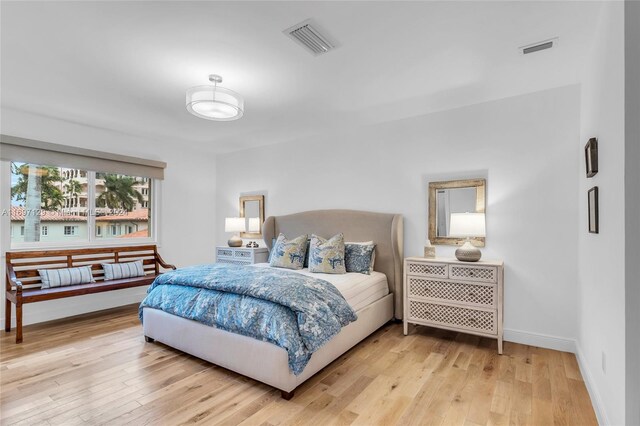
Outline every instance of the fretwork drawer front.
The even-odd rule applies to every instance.
[[[488,266],[478,266],[456,265],[449,265],[449,278],[459,280],[483,282],[493,283],[497,283],[498,276],[496,267]]]
[[[250,251],[236,250],[234,253],[234,257],[237,258],[243,258],[250,259],[252,258],[252,254]]]
[[[229,249],[218,248],[217,251],[217,256],[220,257],[233,257],[234,251],[235,250]]]
[[[487,307],[497,307],[497,286],[445,281],[441,280],[409,276],[408,279],[408,296],[433,299],[470,304]]]
[[[409,300],[409,320],[427,324],[442,325],[459,329],[463,331],[465,330],[474,331],[491,334],[497,334],[497,311],[465,308],[464,307],[426,302],[414,300]]]
[[[220,263],[232,264],[239,265],[249,265],[253,263],[249,260],[242,260],[230,258],[222,258],[218,259],[219,264]]]
[[[448,269],[449,265],[440,263],[413,263],[411,262],[407,264],[407,274],[438,278],[448,278]]]

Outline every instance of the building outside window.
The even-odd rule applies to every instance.
[[[48,226],[44,225],[42,225],[40,229],[41,229],[41,236],[47,236],[48,234]]]

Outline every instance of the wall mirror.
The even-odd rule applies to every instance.
[[[485,202],[486,180],[482,179],[429,182],[429,203],[428,234],[432,244],[449,245],[459,245],[468,240],[476,247],[485,247]]]
[[[247,221],[246,226],[247,232],[243,232],[239,235],[243,238],[250,238],[257,239],[262,238],[262,226],[265,220],[264,207],[264,195],[253,195],[251,196],[241,196],[239,200],[240,204],[239,211],[239,217],[246,218]]]

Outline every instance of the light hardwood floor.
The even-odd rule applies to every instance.
[[[404,338],[401,324],[388,324],[298,388],[292,401],[281,400],[279,391],[157,343],[144,343],[135,305],[38,325],[25,327],[25,342],[16,346],[13,334],[2,333],[0,353],[0,413],[2,425],[21,424],[155,424],[170,425],[188,423],[242,425],[347,424],[387,424],[412,425],[449,424],[482,425],[486,424],[589,425],[597,422],[574,355],[505,342],[504,356],[497,355],[494,340],[420,327]]]

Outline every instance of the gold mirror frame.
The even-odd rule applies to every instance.
[[[241,238],[254,239],[258,239],[262,238],[262,228],[265,220],[264,199],[264,195],[254,195],[252,196],[241,196],[239,199],[239,217],[245,218],[245,203],[252,201],[259,201],[260,232],[241,232],[240,235]]]
[[[428,236],[432,244],[445,245],[462,245],[466,240],[465,238],[453,237],[440,237],[436,235],[436,194],[438,190],[447,189],[475,187],[477,191],[476,194],[476,212],[481,213],[485,213],[486,207],[485,201],[486,187],[486,179],[469,179],[467,180],[461,180],[434,182],[429,182],[429,195]],[[471,237],[469,239],[472,244],[477,247],[485,247],[485,237]]]

